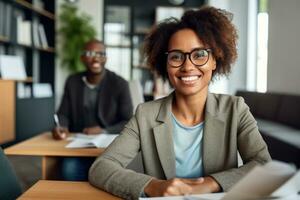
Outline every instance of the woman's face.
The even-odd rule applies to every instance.
[[[216,62],[212,55],[211,51],[203,51],[203,49],[209,49],[210,47],[205,45],[192,29],[183,29],[178,31],[172,35],[169,41],[168,52],[167,70],[169,79],[171,83],[175,89],[177,93],[187,96],[198,94],[202,91],[207,90],[212,77],[212,73],[216,68]],[[184,56],[179,52],[187,53],[194,52],[189,55],[185,54],[185,59]],[[182,59],[186,61],[178,67],[178,65],[181,63]],[[190,58],[193,60],[194,64],[191,62]],[[194,65],[199,63],[199,66]],[[204,64],[201,67],[200,64]],[[175,52],[175,54],[171,52]],[[176,65],[177,67],[173,67]]]

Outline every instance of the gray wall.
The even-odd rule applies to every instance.
[[[247,18],[248,14],[248,1],[235,0],[231,0],[230,3],[229,11],[233,13],[234,14],[233,18],[233,22],[235,25],[237,29],[238,33],[238,47],[237,45],[238,53],[238,58],[236,62],[233,66],[232,72],[229,78],[228,87],[228,93],[230,94],[234,94],[237,90],[241,89],[245,90],[246,88],[247,82],[247,48],[248,20]]]
[[[269,21],[268,64],[268,73],[267,90],[270,91],[299,94],[300,94],[300,22],[300,0],[269,0]]]
[[[236,62],[233,66],[231,74],[228,78],[222,78],[219,80],[217,80],[210,85],[210,92],[222,93],[233,94],[239,89],[245,90],[247,87],[247,60],[248,50],[247,46],[248,40],[248,1],[234,0],[210,0],[209,5],[224,9],[232,13],[233,13],[233,24],[235,25],[238,32],[238,46],[237,44],[238,52],[238,57]]]

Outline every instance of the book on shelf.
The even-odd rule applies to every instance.
[[[47,38],[44,26],[43,24],[38,22],[39,21],[35,19],[32,21],[28,20],[24,20],[24,16],[21,14],[17,13],[16,16],[16,39],[17,43],[30,46],[33,44],[36,47],[47,48],[49,47]]]
[[[45,29],[43,24],[39,23],[38,28],[39,35],[40,41],[40,43],[43,48],[48,48],[48,46],[49,48],[47,39]]]
[[[10,38],[11,33],[12,15],[12,6],[10,4],[6,4],[6,14],[5,19],[6,17],[5,24],[6,22],[5,26],[4,35],[8,38]]]
[[[38,31],[39,23],[35,18],[32,22],[32,37],[33,43],[35,47],[40,47],[42,46],[41,43],[39,35],[39,29]]]
[[[51,97],[53,96],[52,87],[51,89],[51,84],[47,83],[35,83],[32,85],[32,89],[33,97],[38,98],[44,98]]]
[[[35,47],[45,48],[45,49],[49,47],[48,44],[48,42],[45,30],[44,25],[40,23],[36,20],[33,20],[32,25],[32,37],[33,43]]]
[[[23,14],[17,13],[16,16],[16,29],[17,33],[16,34],[17,38],[16,38],[18,43],[21,44],[25,45],[29,45],[29,47],[32,43],[31,32],[31,21],[29,20],[24,20],[24,18]]]
[[[22,38],[22,43],[29,46],[32,44],[31,31],[31,21],[27,20],[26,20],[25,21],[24,20],[22,24],[23,28],[22,26],[22,31],[21,33],[23,37]]]
[[[22,43],[23,37],[22,32],[22,28],[23,16],[20,14],[16,14],[16,39],[17,43],[20,43],[18,44]]]
[[[5,11],[4,6],[5,6],[4,2],[0,1],[0,36],[4,37],[4,28],[5,30],[4,26],[5,18],[5,13],[4,13]]]
[[[18,56],[8,55],[0,55],[0,67],[1,77],[2,79],[17,80],[25,80],[27,77],[24,64],[22,57]]]
[[[67,139],[71,141],[70,143],[66,145],[66,148],[86,148],[90,147],[103,148],[107,147],[118,135],[119,134],[113,134],[103,133],[96,135],[88,135],[80,133],[77,133]]]
[[[8,3],[3,2],[5,1],[0,1],[0,36],[4,37],[8,39],[9,39],[11,34],[12,14],[12,6]]]

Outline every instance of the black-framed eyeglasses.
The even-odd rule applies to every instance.
[[[174,50],[166,52],[167,56],[167,63],[172,67],[176,68],[180,67],[185,63],[187,55],[190,60],[195,66],[200,67],[204,65],[208,62],[209,58],[209,55],[211,51],[211,49],[208,49],[199,48],[195,49],[190,52],[183,52],[179,50]]]
[[[106,58],[106,52],[96,51],[84,51],[83,50],[82,55],[86,57],[91,58],[97,57],[102,59]]]

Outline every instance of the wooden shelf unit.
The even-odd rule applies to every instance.
[[[27,80],[4,80],[0,78],[0,104],[6,106],[0,106],[0,144],[11,142],[15,140],[23,140],[41,130],[42,132],[52,121],[46,115],[53,115],[54,111],[54,97],[46,98],[34,98],[31,91],[31,97],[27,98],[18,98],[18,88],[21,83],[31,88],[33,83],[49,83],[52,87],[54,94],[55,58],[55,24],[56,20],[55,16],[56,0],[0,0],[0,55],[13,55],[20,56],[23,60],[27,76]],[[36,117],[42,118],[40,112],[43,116],[42,122],[30,127],[33,124],[32,119]],[[25,32],[28,36],[25,41],[19,39],[25,36]],[[20,129],[24,129],[22,134]],[[44,28],[44,35],[42,30]]]
[[[15,90],[15,81],[11,80],[0,80],[0,110],[0,144],[11,141],[15,139],[15,111],[16,107]]]
[[[27,1],[23,0],[15,0],[16,3],[20,5],[37,13],[46,17],[50,18],[51,20],[55,20],[55,16],[54,13],[52,13],[48,11],[43,9],[37,8],[33,5]]]

